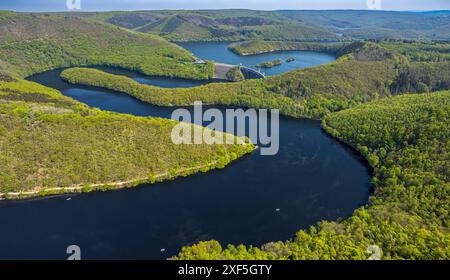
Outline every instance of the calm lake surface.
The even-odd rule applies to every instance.
[[[143,185],[133,189],[22,201],[0,202],[0,259],[66,259],[66,247],[73,244],[81,247],[83,259],[163,259],[177,254],[181,247],[203,240],[215,239],[223,243],[261,245],[267,242],[292,238],[299,229],[306,228],[322,220],[334,220],[340,217],[347,217],[357,208],[367,203],[370,186],[370,172],[364,160],[350,149],[326,135],[320,128],[320,122],[280,117],[280,152],[275,156],[261,156],[256,152],[237,161],[223,169],[152,185]],[[60,69],[33,76],[29,79],[60,90],[64,94],[94,107],[117,112],[145,116],[170,117],[173,108],[157,107],[139,101],[127,95],[105,90],[66,84],[59,77]],[[184,80],[158,79],[161,86],[170,87],[183,86]],[[126,73],[148,83],[152,78],[133,73]]]
[[[179,43],[179,45],[188,50],[198,57],[205,60],[212,60],[219,62],[236,65],[242,65],[256,69],[256,64],[280,59],[284,61],[282,65],[266,69],[261,69],[268,77],[297,69],[324,64],[337,60],[334,56],[329,54],[323,53],[303,51],[288,51],[269,53],[250,56],[240,56],[228,50],[229,42],[210,42],[206,43],[200,42],[191,42],[189,43]],[[296,60],[289,63],[285,62],[288,57],[294,57]]]

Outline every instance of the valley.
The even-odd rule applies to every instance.
[[[450,46],[448,42],[448,12],[428,13],[352,11],[289,11],[202,10],[198,11],[171,11],[80,13],[21,13],[0,11],[0,194],[0,223],[6,225],[0,232],[0,259],[59,259],[63,247],[74,241],[80,242],[87,259],[269,260],[342,259],[367,259],[367,247],[375,245],[382,249],[382,259],[448,259],[450,255],[448,232],[450,187],[449,180]],[[278,109],[280,113],[280,152],[274,157],[257,156],[253,150],[262,143],[198,145],[174,145],[169,134],[177,123],[169,119],[173,110],[180,107],[191,109],[194,101],[202,101],[207,107],[222,110],[233,108]],[[282,65],[266,69],[264,79],[244,79],[234,67],[227,82],[214,80],[216,63],[250,67],[279,59]]]

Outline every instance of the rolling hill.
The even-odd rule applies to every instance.
[[[22,14],[0,11],[0,167],[0,198],[16,198],[22,195],[43,195],[71,191],[81,192],[160,180],[221,167],[254,149],[253,145],[200,145],[176,146],[169,140],[168,133],[175,123],[169,120],[137,117],[92,109],[56,91],[21,79],[25,76],[52,68],[98,64],[122,67],[153,75],[178,76],[198,79],[210,76],[212,70],[195,64],[191,54],[153,34],[145,34],[136,30],[159,34],[172,40],[185,39],[198,34],[186,34],[198,27],[199,37],[214,40],[249,38],[263,38],[300,40],[317,31],[328,39],[340,32],[342,38],[372,37],[377,31],[386,36],[424,38],[446,38],[447,12],[390,14],[376,21],[379,14],[372,11],[374,19],[365,22],[361,11],[330,12],[321,17],[314,12],[294,12],[288,11],[266,12],[235,10],[217,11],[173,12],[169,11],[66,14]],[[356,210],[349,219],[333,222],[322,222],[307,230],[300,230],[292,240],[272,242],[260,247],[230,245],[225,249],[216,241],[202,242],[182,249],[177,259],[367,259],[367,246],[379,246],[383,251],[383,259],[450,259],[449,218],[449,120],[450,108],[448,44],[384,41],[380,42],[356,42],[342,45],[337,52],[340,57],[337,61],[326,65],[298,70],[261,80],[249,80],[237,83],[215,83],[188,89],[164,89],[142,85],[128,78],[84,68],[67,69],[62,75],[69,82],[120,90],[144,101],[160,105],[188,105],[197,99],[211,103],[257,108],[278,108],[283,114],[298,117],[321,118],[326,132],[352,146],[364,155],[374,169],[373,185],[374,191],[369,204]],[[422,19],[431,22],[428,29],[414,29]],[[313,30],[302,36],[300,26],[307,26]],[[232,35],[236,30],[248,30],[248,34]],[[208,28],[220,30],[215,33]]]
[[[363,154],[375,169],[373,183],[375,191],[370,201],[370,205],[356,210],[351,218],[338,222],[322,222],[310,229],[297,232],[294,238],[285,242],[272,242],[259,247],[239,245],[223,247],[216,241],[201,242],[189,247],[185,247],[175,259],[190,260],[330,260],[368,259],[368,246],[377,246],[382,249],[382,259],[436,260],[450,258],[450,244],[448,231],[450,186],[449,182],[448,145],[449,137],[450,91],[423,94],[408,94],[382,99],[347,110],[327,115],[324,119],[323,126],[327,132],[353,146]]]
[[[186,77],[197,79],[206,79],[213,73],[208,64],[196,65],[194,56],[185,50],[154,35],[145,34],[93,21],[87,18],[65,14],[41,14],[0,12],[0,200],[49,195],[62,193],[114,189],[132,186],[145,182],[153,182],[222,167],[231,161],[253,150],[253,145],[174,145],[169,134],[177,122],[155,118],[145,118],[119,114],[93,109],[61,94],[56,90],[22,79],[29,75],[55,68],[85,65],[106,65],[126,68],[154,75]]]
[[[228,10],[209,10],[175,11],[161,11],[118,12],[102,13],[90,16],[115,25],[147,33],[159,35],[172,41],[189,41],[228,40],[232,41],[261,39],[266,40],[315,41],[328,41],[362,39],[394,39],[417,40],[450,40],[450,12],[446,11],[436,12],[396,12],[345,10],[311,11],[284,10],[276,11]]]
[[[235,41],[247,39],[294,40],[323,41],[336,40],[337,38],[333,33],[323,28],[292,21],[273,13],[269,12],[238,10],[225,10],[221,11],[160,11],[111,13],[108,15],[101,15],[101,18],[112,24],[139,31],[159,35],[171,41],[194,41],[227,40]]]
[[[64,14],[41,14],[0,12],[0,62],[0,67],[4,73],[7,67],[9,72],[13,72],[22,77],[54,68],[85,65],[106,65],[126,68],[132,70],[136,70],[146,74],[164,76],[174,76],[197,79],[207,79],[213,75],[213,69],[210,64],[198,65],[194,63],[196,59],[191,53],[157,36],[133,31],[103,23],[96,22],[78,15]]]

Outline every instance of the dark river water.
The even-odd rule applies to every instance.
[[[320,129],[320,122],[280,117],[280,150],[276,156],[262,156],[256,152],[237,161],[223,169],[152,185],[142,185],[132,189],[36,199],[27,201],[0,202],[0,259],[67,259],[66,248],[70,245],[80,246],[83,259],[164,259],[177,253],[181,247],[203,240],[215,239],[223,243],[259,245],[272,241],[289,239],[300,229],[306,228],[322,220],[333,220],[351,215],[354,209],[367,203],[370,186],[370,172],[365,161],[351,149],[331,138]],[[105,90],[69,85],[59,79],[60,69],[32,76],[28,79],[60,90],[64,94],[91,106],[106,110],[143,116],[170,117],[173,108],[157,107],[139,101],[127,95]],[[185,80],[156,79],[160,86],[168,87],[187,86]],[[130,72],[126,73],[143,82],[152,83],[151,78]]]

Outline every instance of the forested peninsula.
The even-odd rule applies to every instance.
[[[89,21],[68,15],[24,14],[0,11],[0,164],[0,199],[12,199],[77,192],[114,189],[154,182],[223,167],[237,158],[253,151],[255,147],[251,144],[239,145],[174,145],[169,135],[176,122],[164,119],[137,117],[93,109],[61,94],[56,90],[31,82],[23,80],[24,76],[54,68],[76,65],[107,65],[121,67],[155,75],[189,77],[195,79],[208,78],[211,73],[207,65],[194,64],[195,58],[188,52],[157,37]]]
[[[345,45],[339,50],[340,56],[335,63],[291,72],[262,80],[252,80],[229,84],[212,84],[190,89],[155,89],[151,86],[141,85],[128,78],[109,74],[96,70],[79,68],[66,70],[61,75],[69,82],[115,89],[154,104],[156,96],[164,96],[168,100],[156,99],[159,105],[186,104],[198,98],[210,104],[221,104],[254,107],[280,108],[282,113],[291,116],[323,119],[323,128],[331,135],[349,144],[364,155],[374,170],[373,184],[374,192],[368,206],[356,210],[352,217],[341,222],[322,222],[308,230],[299,231],[294,239],[284,242],[273,242],[258,248],[241,245],[224,247],[216,241],[202,242],[190,247],[185,247],[175,259],[363,259],[368,257],[367,248],[373,244],[382,248],[385,259],[447,259],[450,255],[450,243],[448,237],[448,203],[450,195],[448,155],[450,99],[450,91],[434,92],[448,89],[450,68],[447,58],[448,44],[428,45],[386,41],[382,42],[359,42]]]
[[[292,71],[278,76],[232,83],[215,83],[188,89],[165,89],[140,84],[128,78],[86,68],[95,65],[120,67],[150,75],[196,79],[209,79],[214,75],[211,63],[202,64],[190,53],[158,36],[173,40],[202,39],[288,40],[293,37],[335,39],[337,35],[324,28],[332,24],[327,16],[318,16],[307,13],[281,11],[262,22],[259,16],[240,23],[259,23],[251,28],[248,36],[237,32],[235,28],[225,34],[227,25],[236,25],[236,21],[223,16],[231,13],[197,12],[193,14],[219,23],[213,31],[200,27],[194,36],[181,27],[193,17],[191,12],[145,13],[138,15],[156,17],[130,26],[136,19],[131,12],[83,14],[32,14],[1,11],[0,17],[0,184],[1,198],[14,198],[74,191],[78,192],[121,187],[171,178],[222,167],[233,160],[253,151],[254,145],[174,145],[167,134],[177,122],[155,118],[144,118],[92,109],[47,87],[24,80],[26,76],[51,69],[66,67],[76,67],[64,71],[61,76],[69,82],[118,90],[155,105],[191,105],[194,101],[243,107],[277,109],[286,116],[321,119],[323,129],[330,135],[354,147],[367,159],[374,171],[372,184],[374,191],[367,205],[356,210],[351,217],[337,221],[322,222],[308,229],[297,232],[291,240],[272,242],[259,247],[220,244],[216,241],[209,241],[183,248],[175,259],[368,259],[368,246],[377,246],[382,249],[383,259],[450,259],[449,215],[450,187],[449,181],[450,45],[444,42],[422,42],[399,40],[377,40],[381,37],[433,37],[433,33],[423,30],[412,36],[407,31],[394,28],[390,14],[382,17],[387,30],[374,23],[362,29],[345,31],[346,38],[373,39],[369,41],[348,41],[335,50],[337,61],[326,65]],[[289,21],[304,15],[308,21],[318,25],[300,30],[306,23]],[[403,16],[400,22],[414,24],[417,14]],[[356,16],[352,13],[329,12],[332,17]],[[448,28],[439,26],[437,33],[446,35]],[[239,11],[234,17],[254,14],[247,11]],[[175,26],[170,32],[163,33],[164,26]],[[440,17],[431,17],[430,21],[439,23]]]
[[[288,72],[284,74],[265,79],[251,80],[235,83],[212,83],[198,87],[181,89],[168,89],[140,84],[127,77],[109,74],[99,70],[84,68],[68,69],[62,72],[62,78],[71,83],[102,87],[123,92],[155,105],[176,106],[192,105],[194,101],[198,100],[208,104],[218,104],[257,108],[279,109],[282,114],[295,117],[303,117],[319,119],[331,112],[339,111],[366,102],[395,94],[412,92],[435,91],[449,88],[450,66],[446,52],[450,49],[449,45],[438,45],[435,49],[423,50],[423,58],[419,62],[413,52],[403,52],[404,42],[356,42],[344,45],[339,50],[340,56],[336,62],[320,66]],[[419,68],[427,70],[419,73],[415,69]],[[421,50],[419,44],[415,51]]]

